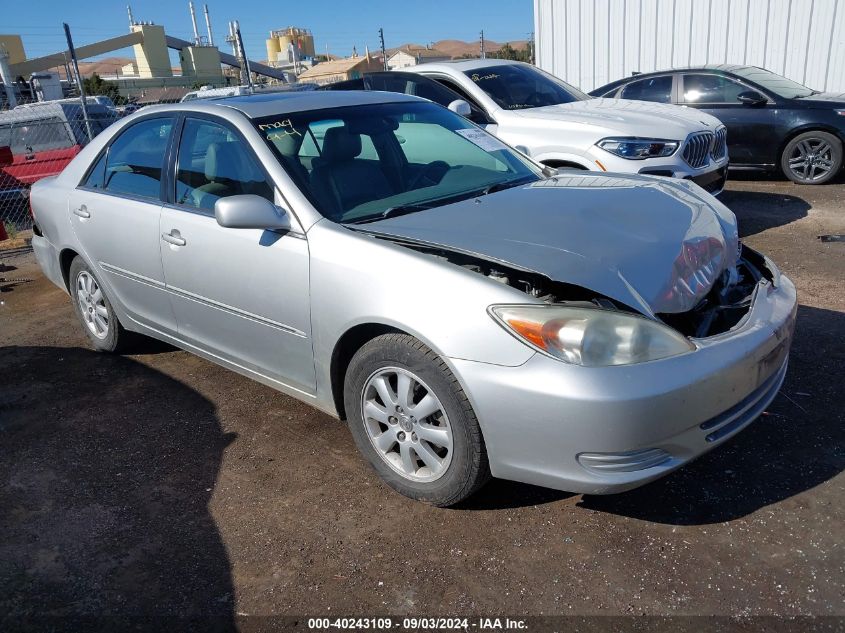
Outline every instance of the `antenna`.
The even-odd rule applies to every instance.
[[[204,12],[207,29],[208,39],[208,44],[213,47],[214,45],[212,30],[208,5],[204,3]]]
[[[485,46],[484,33],[483,28],[480,33],[480,58],[482,59],[486,59]]]
[[[387,59],[386,55],[384,39],[383,28],[379,28],[380,45],[381,53],[383,61],[383,65],[384,71],[388,71]]]

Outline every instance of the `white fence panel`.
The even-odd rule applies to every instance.
[[[723,63],[761,66],[819,90],[845,93],[845,0],[534,0],[537,65],[588,91],[637,71],[644,72],[680,67]]]

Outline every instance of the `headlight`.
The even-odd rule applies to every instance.
[[[651,158],[671,156],[678,148],[679,142],[675,141],[656,139],[628,138],[606,138],[597,143],[598,147],[623,158],[637,160]]]
[[[838,115],[845,116],[845,110],[835,110],[835,111]]]
[[[632,314],[594,308],[528,305],[491,306],[491,313],[503,327],[531,346],[546,354],[571,364],[586,366],[602,366],[625,365],[661,359],[692,351],[696,348],[688,339],[670,328],[652,320]]]

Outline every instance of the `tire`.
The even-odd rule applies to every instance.
[[[356,445],[385,483],[402,495],[440,507],[452,506],[471,496],[490,479],[488,459],[478,420],[462,388],[443,360],[418,340],[408,335],[395,333],[379,336],[362,346],[351,360],[344,380],[344,402],[349,426]],[[403,385],[410,385],[411,398],[399,396]]]
[[[811,131],[797,135],[787,144],[781,156],[781,168],[786,177],[797,184],[825,184],[836,176],[842,167],[843,155],[842,142],[832,134],[820,131]]]
[[[131,342],[133,336],[122,327],[99,281],[90,268],[78,255],[71,263],[69,275],[69,287],[72,303],[83,330],[96,351],[118,353],[125,350]]]

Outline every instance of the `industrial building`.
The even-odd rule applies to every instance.
[[[367,54],[366,55],[328,61],[315,65],[298,76],[300,81],[316,83],[321,85],[360,77],[365,73],[383,70],[383,63]]]
[[[251,73],[278,81],[288,81],[289,77],[282,71],[254,61],[246,61],[235,37],[236,23],[230,23],[227,41],[232,44],[232,54],[222,52],[214,43],[208,6],[203,7],[208,35],[200,35],[193,3],[188,2],[194,37],[192,42],[167,35],[164,27],[147,21],[136,21],[128,7],[129,33],[93,43],[74,46],[78,59],[97,57],[116,50],[132,47],[135,61],[124,66],[120,76],[109,79],[117,84],[122,96],[137,97],[151,90],[191,87],[197,84],[216,86],[226,86],[248,80],[244,74],[247,65]],[[66,76],[70,76],[68,65],[71,59],[70,52],[66,50],[27,60],[20,35],[0,35],[0,67],[8,92],[16,79],[21,77],[27,80],[35,74],[59,68],[65,69]],[[179,51],[180,74],[174,75],[169,50]],[[224,65],[238,70],[234,77],[226,75],[222,69]],[[311,49],[313,55],[313,37],[309,34]],[[301,39],[306,45],[309,40]]]
[[[762,67],[820,91],[845,92],[845,3],[840,0],[534,0],[536,65],[587,91],[634,73],[705,64],[746,64]]]
[[[398,50],[387,57],[387,65],[390,70],[397,70],[418,65],[424,63],[430,63],[447,61],[451,59],[451,56],[435,49],[424,47],[410,47],[410,46]]]
[[[272,67],[285,66],[296,61],[311,59],[315,56],[314,38],[310,30],[297,27],[288,27],[284,29],[271,31],[265,42],[266,46],[268,64]]]

